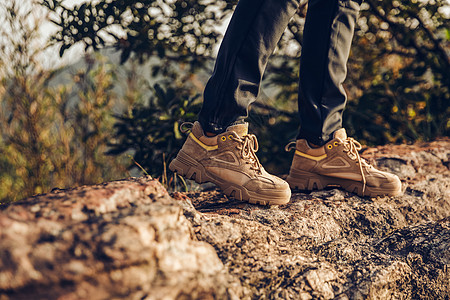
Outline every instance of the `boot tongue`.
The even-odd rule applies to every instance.
[[[342,140],[346,140],[347,138],[347,136],[345,128],[342,128],[334,132],[333,137],[334,139],[338,138]]]
[[[248,123],[242,123],[244,124],[240,124],[229,126],[226,130],[226,131],[230,131],[234,132],[242,138],[244,136],[248,134]]]

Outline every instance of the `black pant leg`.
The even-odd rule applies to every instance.
[[[199,115],[199,121],[206,132],[221,133],[232,123],[245,118],[248,114],[248,106],[255,101],[260,89],[260,83],[269,57],[273,52],[290,19],[295,13],[299,4],[299,0],[240,0],[236,8],[221,45],[216,62],[213,74],[206,85],[202,109]]]
[[[360,1],[344,0],[310,0],[305,25],[300,69],[299,90],[299,111],[301,123],[298,138],[304,138],[317,145],[322,145],[329,140],[334,132],[342,127],[342,114],[346,104],[346,94],[342,84],[346,78],[347,70],[347,63],[356,22],[359,13]]]

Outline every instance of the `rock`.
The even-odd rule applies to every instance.
[[[183,214],[183,210],[157,181],[149,178],[143,178],[113,182],[96,186],[78,188],[70,191],[42,195],[11,205],[0,212],[0,299],[29,299],[34,298],[57,299],[105,299],[116,298],[139,299],[172,299],[185,297],[210,299],[221,298],[238,298],[239,292],[234,286],[236,280],[229,275],[212,247],[193,238],[192,227]]]
[[[256,206],[229,199],[218,191],[175,193],[171,197],[158,182],[150,178],[130,179],[42,195],[0,209],[0,299],[59,298],[202,299],[365,299],[414,298],[450,299],[450,175],[449,169],[450,143],[449,139],[429,143],[368,148],[361,154],[381,168],[399,174],[404,185],[404,195],[396,197],[362,198],[338,189],[332,189],[307,193],[294,193],[289,204],[277,207]]]
[[[283,206],[269,208],[249,205],[229,200],[219,192],[199,193],[188,194],[195,207],[207,217],[193,223],[197,238],[213,245],[220,258],[232,275],[239,276],[245,298],[316,299],[358,299],[425,298],[446,299],[450,298],[449,281],[450,230],[449,226],[450,206],[450,173],[445,162],[450,156],[450,140],[426,144],[390,146],[366,149],[363,155],[383,169],[399,174],[403,182],[405,191],[404,195],[390,198],[364,199],[338,189],[293,194],[291,202]],[[421,263],[412,264],[413,258]],[[238,208],[239,214],[233,213]]]

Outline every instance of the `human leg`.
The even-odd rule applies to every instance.
[[[207,83],[204,93],[204,100],[202,109],[199,115],[199,121],[205,131],[218,134],[222,132],[233,122],[242,122],[248,113],[248,106],[255,101],[259,92],[260,84],[269,56],[273,53],[277,43],[291,18],[295,13],[299,4],[299,0],[240,0],[233,15],[221,45],[217,58],[213,74]]]
[[[258,144],[255,136],[248,133],[248,124],[243,121],[247,114],[248,107],[257,97],[262,76],[268,60],[290,19],[295,12],[299,4],[297,0],[240,0],[230,23],[219,51],[214,71],[205,89],[203,106],[199,116],[199,122],[195,122],[185,143],[175,159],[169,165],[170,169],[189,179],[194,179],[197,183],[212,182],[221,188],[224,193],[237,199],[254,203],[274,205],[289,203],[291,193],[288,183],[266,172],[259,162],[255,154],[258,149]]]
[[[299,111],[301,123],[298,138],[304,138],[313,144],[321,146],[329,140],[334,132],[342,127],[342,115],[346,102],[346,94],[342,84],[346,78],[347,70],[346,66],[359,10],[359,2],[351,0],[310,0],[305,25],[300,68],[299,91]]]
[[[397,195],[401,194],[401,182],[397,176],[377,170],[360,157],[359,152],[361,145],[353,139],[347,137],[346,131],[342,128],[342,115],[346,102],[346,95],[342,85],[347,73],[346,66],[360,3],[352,0],[310,0],[305,24],[300,73],[299,96],[299,109],[301,124],[292,164],[287,180],[291,188],[303,190],[321,189],[330,186],[338,186],[362,196]]]

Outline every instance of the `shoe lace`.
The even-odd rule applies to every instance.
[[[251,165],[251,169],[256,170],[260,175],[262,172],[262,166],[257,158],[256,153],[259,149],[259,145],[256,136],[252,134],[248,134],[240,138],[236,138],[238,137],[231,136],[231,138],[239,142],[239,144],[237,147],[240,151],[241,158],[245,161]]]
[[[362,193],[364,194],[366,186],[366,178],[364,172],[363,167],[367,169],[372,168],[372,166],[365,160],[360,156],[359,152],[362,148],[362,146],[359,142],[352,138],[348,138],[345,140],[340,140],[340,141],[344,146],[344,150],[350,158],[358,163],[363,182],[363,189]]]
[[[182,133],[186,133],[190,131],[191,131],[192,127],[193,129],[194,123],[190,122],[183,122],[179,127],[179,128]]]
[[[291,150],[296,148],[296,141],[292,141],[288,143],[285,147],[285,152],[290,152]]]

